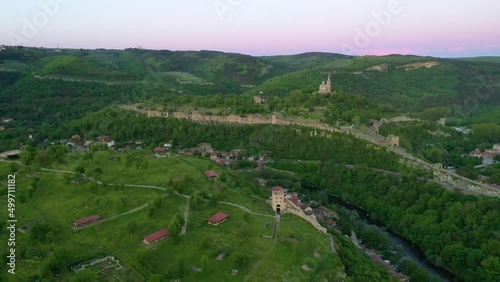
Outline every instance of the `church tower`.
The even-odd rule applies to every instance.
[[[324,80],[321,85],[319,87],[319,93],[330,93],[331,91],[331,81],[330,74],[328,74],[328,77],[326,82],[326,84]]]

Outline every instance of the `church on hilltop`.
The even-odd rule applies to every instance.
[[[321,85],[319,87],[319,93],[331,93],[331,82],[330,75],[329,73],[327,80],[325,84],[325,81],[322,81]]]

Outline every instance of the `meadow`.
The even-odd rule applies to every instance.
[[[283,215],[277,235],[273,240],[273,212],[271,207],[249,189],[241,188],[243,181],[235,174],[201,159],[186,156],[170,155],[163,158],[155,158],[151,152],[96,152],[90,157],[84,153],[69,153],[62,164],[53,164],[50,169],[78,172],[73,174],[61,171],[42,171],[38,168],[15,165],[4,162],[0,163],[0,179],[7,179],[6,175],[17,169],[16,195],[23,195],[16,208],[17,227],[41,218],[45,223],[33,227],[25,233],[16,232],[17,274],[7,278],[3,272],[0,277],[4,281],[26,281],[32,279],[55,279],[61,281],[84,281],[89,278],[104,281],[144,281],[150,279],[169,281],[182,276],[182,281],[277,281],[306,281],[312,277],[327,277],[342,272],[343,266],[339,258],[329,250],[328,237],[320,233],[305,221],[292,215]],[[208,193],[219,194],[218,201],[205,201],[199,206],[190,206],[185,233],[176,240],[169,238],[147,248],[141,241],[144,236],[163,228],[168,228],[172,217],[183,214],[189,202],[185,197],[175,194],[171,187],[181,189],[183,194],[191,194],[202,190]],[[76,274],[70,267],[95,258],[100,258],[111,254],[119,260],[124,270],[109,270],[104,274],[95,274],[99,267],[92,267]],[[101,221],[78,230],[71,228],[72,221],[97,213],[102,217]],[[227,221],[217,226],[207,224],[207,218],[217,212],[224,212],[230,215]],[[226,180],[208,181],[202,172],[209,168],[215,170],[219,175],[226,174]],[[123,184],[154,185],[166,190],[127,186]],[[177,177],[182,178],[188,183],[171,185],[171,180]],[[250,210],[253,214],[247,213],[244,209],[224,202],[234,203]],[[215,258],[222,253],[227,254],[222,261]],[[83,181],[82,172],[91,177]],[[6,205],[6,199],[2,196],[1,205]],[[192,267],[199,267],[202,271],[193,271]],[[95,179],[105,183],[97,186]],[[232,275],[233,268],[238,270],[237,275]],[[145,162],[150,163],[147,168],[142,167]]]

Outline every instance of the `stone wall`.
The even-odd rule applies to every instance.
[[[304,213],[301,209],[292,202],[287,199],[286,201],[287,205],[286,213],[290,213],[300,217],[305,220],[312,224],[314,228],[315,228],[319,231],[325,234],[327,233],[327,229],[319,224],[316,218],[312,213],[312,215],[308,215]]]

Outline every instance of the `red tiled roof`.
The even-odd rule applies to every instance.
[[[169,235],[169,233],[168,229],[162,229],[160,230],[155,232],[144,237],[142,238],[145,240],[150,243],[162,238],[163,237],[165,237]]]
[[[327,220],[324,222],[328,225],[330,225],[330,226],[335,224],[336,222],[332,220]]]
[[[204,172],[205,176],[208,178],[214,178],[218,176],[216,172],[211,170],[208,170]]]
[[[93,221],[98,220],[101,218],[98,214],[97,214],[86,217],[74,221],[75,226],[76,225],[83,225],[89,223]]]
[[[212,224],[218,223],[228,218],[229,216],[230,215],[222,212],[218,212],[207,219],[210,223],[214,223]]]
[[[272,188],[273,191],[277,191],[282,190],[282,187],[280,186],[276,186]]]
[[[156,153],[161,153],[165,152],[165,148],[159,147],[155,147],[153,151]]]

